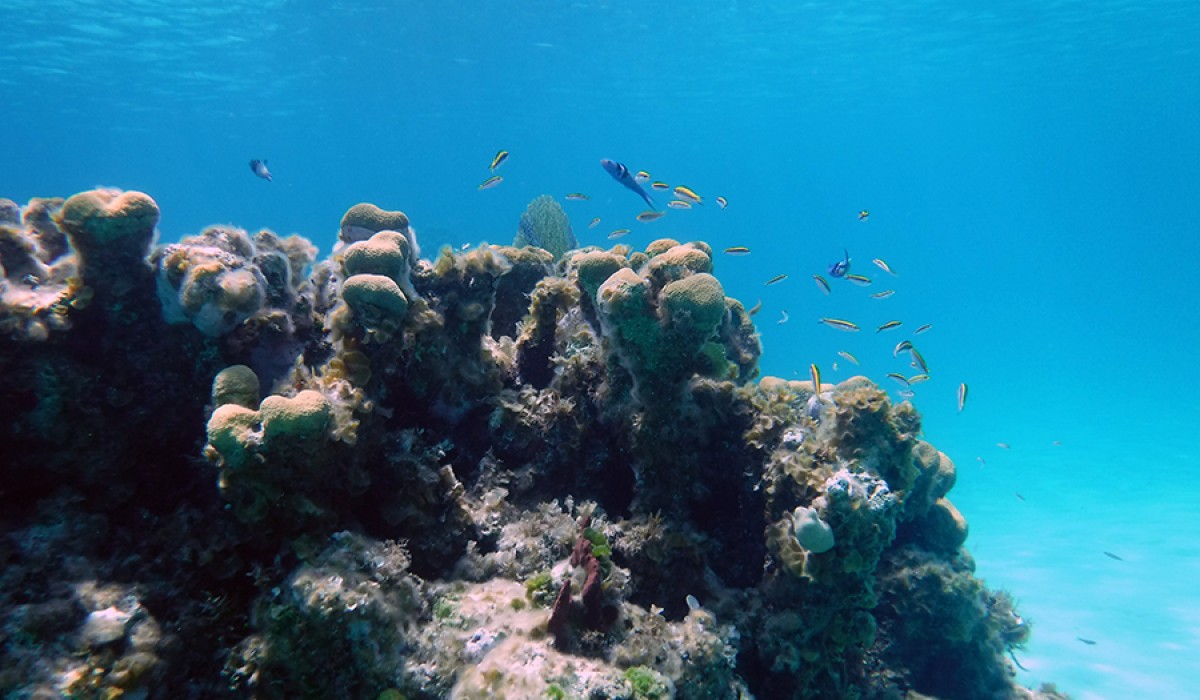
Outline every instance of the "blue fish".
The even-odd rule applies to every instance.
[[[836,278],[844,277],[850,268],[851,260],[846,250],[844,248],[844,259],[829,266],[828,270],[830,275]]]
[[[637,181],[634,174],[629,172],[628,168],[624,165],[608,159],[601,159],[600,163],[605,170],[616,180],[642,197],[651,209],[657,209],[653,200]]]
[[[250,168],[255,175],[269,182],[273,180],[272,176],[267,167],[267,161],[255,159],[250,161]]]

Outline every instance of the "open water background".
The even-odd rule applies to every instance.
[[[968,545],[989,585],[1011,589],[1036,628],[1022,681],[1053,681],[1077,698],[1191,697],[1200,685],[1200,387],[1194,359],[1200,336],[1196,263],[1200,258],[1200,5],[1193,0],[953,2],[458,2],[254,2],[9,0],[0,7],[0,194],[21,202],[106,185],[149,192],[162,206],[161,238],[171,241],[217,222],[305,235],[328,252],[344,209],[361,200],[409,212],[428,256],[445,244],[510,241],[525,203],[542,193],[586,192],[589,202],[564,202],[582,243],[607,245],[607,232],[626,226],[636,247],[664,236],[752,247],[750,257],[718,256],[717,272],[728,293],[751,305],[760,299],[765,373],[804,378],[815,361],[829,382],[862,373],[888,385],[887,372],[914,373],[890,349],[923,322],[935,327],[916,339],[933,379],[916,389],[928,439],[958,462],[959,481],[951,496],[972,525]],[[645,225],[634,221],[641,202],[598,168],[603,156],[699,191],[707,204]],[[810,279],[840,257],[843,246],[875,284],[866,290],[839,280],[825,297]],[[477,191],[498,149],[511,150],[500,187]],[[854,319],[865,330],[847,335],[815,323],[821,315]],[[267,158],[276,181],[265,183],[249,173],[248,159]],[[965,412],[955,411],[958,382],[971,386]],[[900,274],[892,279],[868,262],[878,256]],[[873,328],[891,318],[902,328],[876,335]],[[863,366],[850,368],[838,350],[855,353]],[[868,298],[885,287],[897,290],[889,300]]]

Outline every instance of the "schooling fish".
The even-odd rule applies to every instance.
[[[702,204],[702,197],[688,187],[684,186],[678,186],[673,189],[674,196],[681,200],[687,200],[698,204]]]
[[[838,351],[838,355],[851,362],[855,365],[860,365],[859,360],[855,356],[848,352],[844,351]]]
[[[776,284],[785,280],[788,278],[788,274],[780,274],[773,277],[765,282],[765,286],[768,286]]]
[[[716,197],[716,201],[721,209],[727,208],[728,203],[727,198],[721,196]]]
[[[734,246],[725,249],[724,252],[730,255],[748,255],[751,251],[749,247],[743,246]]]
[[[490,163],[490,170],[494,171],[497,168],[508,158],[510,154],[507,150],[499,150]]]
[[[877,333],[883,331],[893,329],[898,327],[903,324],[900,320],[891,320],[881,325],[877,329]]]
[[[968,394],[968,387],[966,383],[960,383],[958,390],[957,399],[958,412],[962,412],[966,402]]]
[[[503,181],[503,176],[491,176],[480,184],[477,189],[480,190],[484,190],[489,189],[498,185]]]
[[[851,262],[848,252],[844,249],[844,259],[829,266],[828,270],[830,275],[836,278],[844,277],[849,270]]]
[[[866,220],[870,215],[869,211],[865,210],[861,210],[858,215],[858,220],[861,221]]]
[[[1124,561],[1123,558],[1109,551],[1105,551],[1102,553],[1112,559],[1119,561]]]
[[[643,212],[637,215],[636,219],[641,222],[648,222],[656,220],[665,215],[664,212],[651,210]]]
[[[850,332],[856,332],[860,330],[860,327],[856,324],[852,322],[840,319],[832,318],[820,318],[819,322],[839,330]]]
[[[925,332],[931,329],[933,325],[932,323],[927,323],[917,328],[914,332],[914,334],[920,334]]]
[[[831,293],[831,289],[829,283],[821,276],[817,274],[813,275],[814,280],[818,287],[823,293],[827,295]]]
[[[781,310],[781,318],[776,323],[781,325],[787,323],[789,319],[789,316],[786,310]]]
[[[273,178],[267,166],[267,161],[254,159],[249,162],[250,168],[256,176],[269,182],[273,180]]]
[[[601,159],[600,164],[612,177],[624,186],[639,195],[647,204],[652,209],[656,209],[655,203],[649,195],[642,187],[633,174],[629,172],[628,168],[624,165],[608,159]]]
[[[569,193],[564,197],[568,200],[575,201],[585,201],[589,199],[589,196],[582,193],[574,192],[573,193]]]
[[[757,314],[762,309],[763,303],[761,300],[758,300],[756,304],[747,311],[748,316],[753,316]]]
[[[637,182],[641,183],[649,181],[651,178],[650,174],[646,171],[642,170],[636,173],[634,178]]]
[[[594,217],[589,224],[588,228],[593,228],[600,223],[601,219],[600,217]]]
[[[870,286],[872,281],[868,277],[861,275],[848,273],[844,275],[845,279],[854,283],[860,286]]]

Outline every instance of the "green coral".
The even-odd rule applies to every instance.
[[[569,219],[561,206],[551,195],[541,195],[530,202],[520,220],[517,233],[512,244],[516,247],[533,246],[547,250],[557,259],[561,258],[566,252],[577,247],[578,243],[571,227]]]
[[[224,369],[215,376],[213,380],[211,393],[213,404],[218,407],[228,404],[235,404],[250,409],[256,408],[259,403],[260,384],[257,376],[251,368],[245,365],[234,365]]]
[[[662,700],[672,697],[672,688],[670,682],[661,674],[645,666],[635,666],[625,670],[624,677],[629,681],[632,691],[632,697],[636,700]]]
[[[342,297],[354,312],[362,317],[370,324],[372,319],[382,316],[403,320],[408,310],[408,301],[398,285],[392,278],[377,274],[357,274],[347,279],[342,285]]]

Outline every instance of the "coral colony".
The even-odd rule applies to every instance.
[[[304,239],[218,226],[169,245],[152,245],[159,208],[145,193],[96,190],[61,199],[0,203],[0,386],[3,414],[0,693],[20,698],[640,698],[1052,698],[1054,689],[1026,690],[1015,682],[1012,660],[1031,632],[1009,597],[974,578],[964,519],[946,497],[956,478],[952,460],[919,438],[920,417],[861,376],[833,385],[756,376],[760,349],[754,324],[741,303],[725,295],[708,244],[659,239],[644,247],[578,248],[561,208],[549,198],[536,200],[519,224],[518,247],[489,246],[422,259],[406,215],[362,203],[346,212],[332,257],[314,264],[315,248]]]

